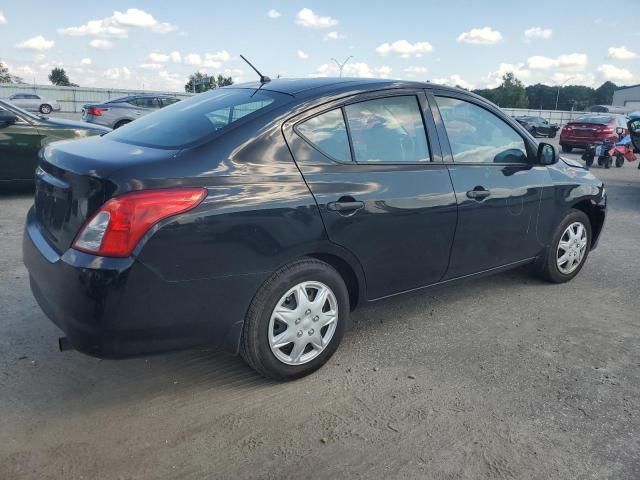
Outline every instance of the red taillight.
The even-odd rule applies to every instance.
[[[115,197],[106,202],[84,225],[77,236],[73,244],[74,249],[101,256],[126,257],[130,255],[140,240],[151,227],[163,219],[185,212],[197,206],[206,196],[207,191],[203,188],[174,188],[170,189],[145,190],[128,193]]]
[[[614,129],[609,127],[599,127],[598,129],[598,133],[608,134],[612,134],[614,133]]]
[[[94,107],[88,107],[87,110],[87,114],[89,115],[98,116],[102,116],[103,112],[108,110],[108,108]]]

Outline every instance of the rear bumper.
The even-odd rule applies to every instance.
[[[74,348],[89,355],[105,358],[118,358],[202,346],[218,348],[237,353],[245,314],[254,294],[264,280],[262,275],[243,275],[180,281],[167,281],[134,258],[122,259],[98,257],[71,250],[59,255],[51,248],[39,230],[31,210],[28,217],[23,240],[23,259],[29,273],[31,290],[41,309],[65,334]]]

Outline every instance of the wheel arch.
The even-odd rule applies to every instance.
[[[581,211],[586,214],[590,221],[592,234],[591,245],[593,249],[597,243],[603,227],[605,218],[605,214],[603,209],[592,201],[588,199],[584,199],[571,206],[571,208]]]
[[[350,308],[353,311],[364,297],[364,276],[358,273],[359,268],[355,267],[350,261],[334,252],[333,253],[319,252],[315,252],[307,255],[307,256],[324,262],[332,266],[342,277],[347,287],[349,294]]]

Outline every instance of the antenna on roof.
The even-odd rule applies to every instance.
[[[263,75],[250,61],[241,54],[240,53],[240,57],[258,74],[260,78],[260,83],[263,84],[271,81],[271,79],[267,76]]]

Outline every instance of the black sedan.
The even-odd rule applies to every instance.
[[[37,173],[35,204],[28,214],[22,250],[33,293],[44,312],[66,333],[59,344],[99,357],[121,357],[204,345],[241,354],[254,369],[277,380],[300,377],[322,366],[337,349],[354,307],[396,295],[485,275],[528,264],[549,282],[567,282],[578,274],[601,234],[607,202],[602,182],[579,164],[560,158],[553,145],[537,143],[524,128],[486,100],[465,91],[425,83],[354,79],[280,80],[215,89],[155,112],[104,136],[54,144],[45,149]]]
[[[38,153],[42,147],[54,141],[80,138],[107,133],[111,130],[105,127],[88,125],[82,122],[44,117],[30,113],[17,107],[6,101],[0,100],[0,189],[21,184],[32,184],[38,158]]]
[[[514,116],[515,120],[523,126],[533,137],[545,137],[554,138],[559,130],[559,125],[550,123],[542,117],[528,116]]]

